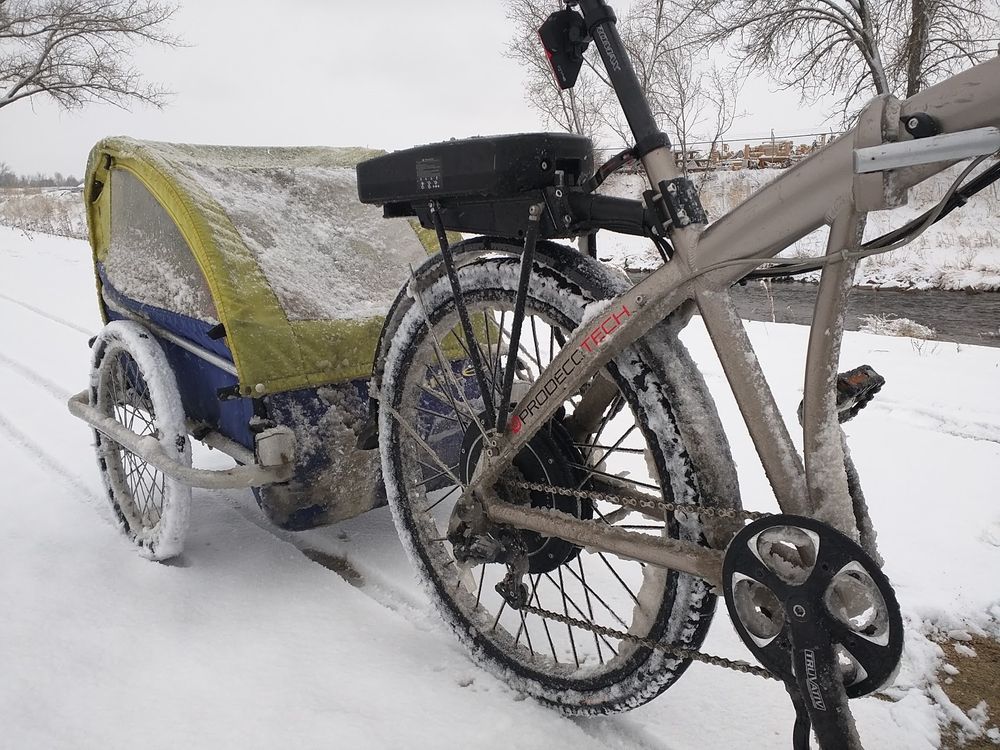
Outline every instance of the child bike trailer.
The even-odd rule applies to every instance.
[[[70,399],[70,411],[93,426],[98,463],[110,503],[125,534],[151,559],[166,559],[182,551],[192,488],[253,487],[261,508],[272,522],[285,529],[305,529],[351,517],[384,503],[377,450],[357,450],[358,435],[367,418],[371,365],[384,316],[410,272],[427,254],[414,226],[404,219],[386,222],[378,209],[358,203],[354,165],[377,152],[347,148],[248,148],[153,143],[118,137],[100,141],[90,154],[85,197],[99,303],[106,326],[92,342],[91,386]],[[192,468],[191,437],[232,456],[236,466],[223,470]]]

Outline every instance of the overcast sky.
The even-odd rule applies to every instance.
[[[139,138],[186,142],[267,145],[360,145],[393,149],[453,137],[542,129],[541,117],[525,103],[519,66],[502,55],[510,30],[502,0],[349,0],[269,0],[186,0],[171,27],[188,41],[187,49],[141,49],[135,60],[148,77],[177,93],[165,110],[137,107],[130,112],[100,104],[67,113],[46,102],[23,101],[0,110],[0,159],[18,173],[53,172],[82,176],[89,148],[103,136],[124,134]],[[821,109],[801,107],[794,92],[771,93],[763,80],[748,82],[739,104],[751,113],[735,125],[732,135],[759,136],[774,128],[780,134],[815,130],[825,122]]]

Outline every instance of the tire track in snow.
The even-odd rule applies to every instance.
[[[0,293],[0,299],[12,304],[16,305],[50,321],[91,337],[94,333],[93,331],[58,316],[52,314],[42,309],[2,293]]]
[[[42,466],[51,471],[69,484],[75,489],[87,497],[90,501],[101,504],[101,499],[83,481],[80,477],[60,463],[54,456],[41,445],[17,428],[17,427],[0,412],[0,437],[6,437],[11,443],[32,456]]]
[[[429,612],[408,595],[405,588],[393,586],[383,578],[377,582],[368,571],[369,563],[359,563],[353,550],[344,548],[350,546],[342,542],[322,550],[296,532],[284,530],[267,520],[256,504],[251,507],[230,495],[224,498],[231,508],[246,521],[279,540],[293,547],[309,561],[327,569],[387,610],[402,616],[419,630],[427,630],[433,627],[432,618],[428,616]]]
[[[0,364],[30,382],[39,386],[53,397],[64,402],[68,400],[72,394],[60,385],[48,379],[44,375],[20,362],[9,358],[0,351]]]
[[[990,442],[1000,444],[1000,424],[994,421],[971,421],[964,418],[965,412],[955,410],[951,411],[912,406],[901,402],[883,401],[870,404],[877,412],[881,412],[912,426],[946,434],[965,439]]]

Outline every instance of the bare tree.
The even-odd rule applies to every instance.
[[[889,67],[899,89],[908,97],[930,84],[968,65],[973,64],[996,52],[998,19],[989,11],[997,7],[977,0],[896,0],[890,6],[890,18],[897,35],[893,42]]]
[[[706,75],[707,98],[714,103],[713,112],[713,117],[708,124],[708,151],[710,155],[718,149],[725,136],[731,129],[736,119],[747,113],[738,111],[737,101],[742,88],[742,81],[731,73],[714,65]]]
[[[692,7],[700,8],[704,25],[697,37],[703,44],[736,43],[734,53],[745,69],[769,74],[781,85],[799,90],[805,99],[814,101],[832,93],[839,97],[838,107],[849,120],[863,102],[873,95],[894,93],[903,77],[910,94],[962,63],[981,59],[996,39],[988,39],[988,29],[995,35],[996,22],[985,10],[983,0],[892,0],[881,4],[867,0],[704,0]]]
[[[850,108],[859,97],[868,98],[872,92],[883,95],[891,90],[882,55],[882,19],[878,7],[865,0],[710,0],[703,7],[707,24],[701,38],[704,43],[736,43],[734,54],[748,70],[771,74],[778,83],[798,89],[806,99],[814,100],[832,92],[838,93],[845,109]]]
[[[17,180],[17,175],[10,169],[6,163],[0,161],[0,188],[16,186]]]
[[[180,45],[179,38],[165,30],[177,7],[171,3],[152,0],[0,0],[0,108],[34,96],[49,97],[68,110],[93,101],[102,101],[125,107],[131,100],[162,107],[167,93],[161,86],[146,82],[130,61],[133,49],[139,44],[150,43],[171,47]]]
[[[662,69],[659,73],[659,99],[666,120],[674,134],[675,146],[679,148],[682,172],[687,175],[691,154],[691,141],[695,140],[695,130],[703,123],[709,103],[704,85],[705,77],[703,72],[696,68],[692,55],[686,50],[672,50],[662,58]]]
[[[696,64],[693,50],[684,34],[689,18],[674,5],[663,0],[634,0],[619,22],[621,37],[635,69],[641,90],[649,102],[654,118],[670,131],[682,152],[687,153],[690,142],[703,136],[714,142],[730,128],[736,115],[735,100],[739,87],[719,69]],[[595,45],[591,45],[575,88],[563,92],[556,85],[537,36],[537,30],[551,12],[564,6],[559,0],[514,0],[508,7],[508,16],[517,26],[508,55],[524,66],[529,100],[548,121],[568,131],[594,136],[600,131],[610,132],[625,146],[631,145],[634,139],[597,55]]]

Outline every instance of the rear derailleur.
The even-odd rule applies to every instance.
[[[760,663],[784,683],[797,713],[792,737],[795,750],[808,749],[810,727],[824,750],[861,748],[847,700],[865,695],[887,683],[895,673],[902,652],[903,630],[899,608],[888,579],[858,544],[829,526],[810,518],[788,515],[775,515],[753,522],[738,533],[728,547],[723,566],[723,588],[728,611],[738,634]]]
[[[493,563],[506,565],[508,570],[503,579],[494,588],[509,606],[518,611],[528,602],[528,589],[522,578],[529,572],[528,549],[520,533],[515,530],[503,527],[494,528],[489,534],[476,533],[468,524],[460,522],[449,532],[448,539],[452,543],[454,557],[460,565],[472,567],[483,564]]]

